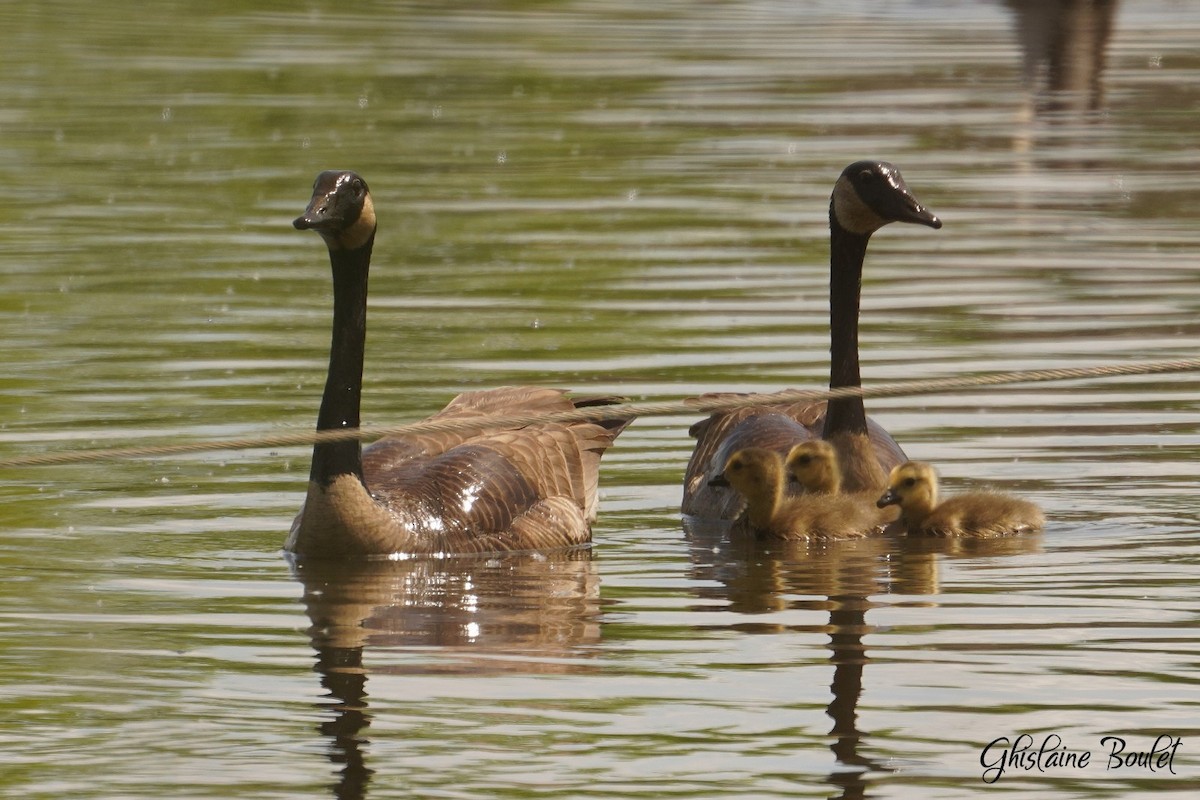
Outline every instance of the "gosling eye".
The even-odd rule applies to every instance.
[[[811,463],[813,459],[811,455],[805,454],[797,458],[797,463],[801,465],[807,465]]]
[[[906,487],[911,487],[915,485],[917,481],[915,477],[907,477],[901,484]]]

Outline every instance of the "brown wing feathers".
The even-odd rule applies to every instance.
[[[597,423],[537,424],[509,430],[478,432],[440,432],[380,441],[364,451],[364,477],[374,499],[394,513],[444,541],[448,552],[481,552],[493,550],[530,549],[588,541],[598,502],[596,491],[600,457],[631,419],[622,417]],[[460,395],[434,418],[468,417],[491,414],[511,416],[568,410],[578,406],[560,390],[515,387]]]

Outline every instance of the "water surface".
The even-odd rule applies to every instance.
[[[65,1],[0,9],[1,333],[0,456],[304,430],[314,423],[329,338],[329,269],[319,239],[290,229],[319,169],[356,168],[371,182],[381,220],[373,273],[363,418],[374,425],[419,419],[463,389],[524,382],[663,401],[706,391],[820,387],[827,378],[827,195],[842,166],[863,156],[890,159],[946,225],[941,231],[894,225],[874,237],[864,280],[862,351],[867,383],[1196,355],[1200,194],[1194,119],[1200,96],[1200,16],[1189,2],[1121,3],[1093,93],[1053,94],[1034,50],[1023,50],[1013,3],[499,3],[484,10],[415,3],[93,4]],[[1043,535],[992,543],[882,544],[744,550],[677,514],[691,415],[639,419],[604,460],[602,508],[591,552],[340,568],[290,564],[279,551],[308,474],[306,448],[264,448],[5,471],[0,492],[0,786],[11,797],[873,797],[882,798],[1191,796],[1200,786],[1197,620],[1199,377],[1188,372],[879,399],[869,407],[911,455],[938,463],[950,491],[988,483],[1035,499],[1051,520]],[[1087,769],[1012,770],[985,786],[979,757],[990,740],[1027,734],[1093,753]],[[1145,751],[1160,733],[1184,739],[1170,770],[1105,769],[1104,735]]]

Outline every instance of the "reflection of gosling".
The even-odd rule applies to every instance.
[[[762,448],[745,448],[734,453],[728,460],[723,471],[711,480],[716,486],[731,486],[745,497],[747,521],[754,532],[763,537],[789,540],[812,539],[835,539],[863,537],[880,529],[886,519],[878,510],[847,495],[835,494],[808,494],[790,497],[785,496],[785,463],[779,453]]]
[[[900,525],[910,535],[952,537],[984,537],[1005,535],[1041,529],[1046,521],[1043,512],[1033,503],[1009,495],[987,491],[979,491],[962,494],[938,503],[938,480],[936,472],[929,464],[910,461],[893,468],[889,477],[888,489],[878,501],[878,506],[899,505],[901,512]]]

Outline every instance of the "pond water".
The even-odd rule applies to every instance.
[[[865,383],[1196,356],[1200,351],[1199,8],[1183,0],[1121,2],[1109,33],[1074,2],[501,2],[478,9],[443,3],[89,3],[68,0],[0,7],[0,277],[0,457],[300,431],[313,426],[327,359],[331,285],[320,239],[291,229],[319,169],[356,168],[371,183],[382,224],[375,248],[363,415],[369,425],[418,420],[464,389],[523,382],[666,401],[705,391],[821,387],[827,379],[828,194],[843,165],[866,156],[892,160],[946,227],[891,226],[874,237],[864,279],[862,346]],[[268,447],[3,470],[0,501],[0,793],[16,798],[761,797],[1191,797],[1200,788],[1199,375],[1186,372],[874,399],[868,407],[912,456],[937,463],[951,491],[987,483],[1025,495],[1047,510],[1045,534],[1000,542],[911,546],[868,541],[820,549],[731,547],[719,530],[684,526],[678,511],[692,415],[637,420],[603,461],[602,506],[589,553],[343,567],[288,563],[280,548],[306,486],[308,448]],[[1085,766],[1016,760],[990,784],[984,764],[1025,733],[1033,745],[1091,753]],[[1169,765],[1111,768],[1112,735],[1134,752],[1181,737]],[[1047,34],[1050,11],[1062,11],[1064,37]]]

